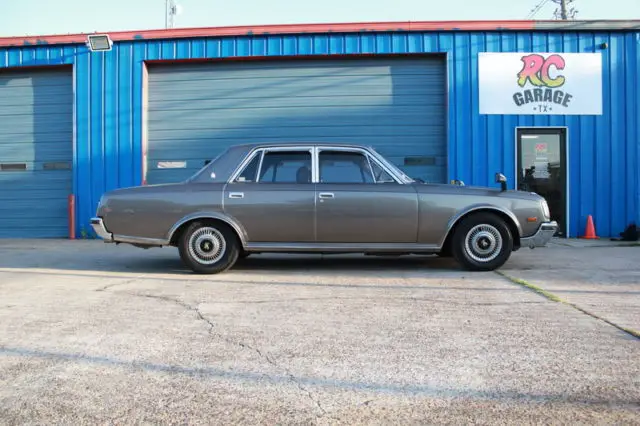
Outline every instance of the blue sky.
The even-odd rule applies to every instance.
[[[382,0],[375,1],[355,0],[234,0],[177,0],[183,6],[183,13],[176,18],[176,27],[193,27],[301,23],[412,20],[524,19],[541,0]],[[3,8],[0,14],[0,36],[11,36],[61,34],[84,32],[155,29],[164,27],[164,10],[165,0],[0,0]],[[578,10],[577,19],[640,19],[640,0],[574,0],[573,6]],[[536,16],[537,19],[551,19],[557,6],[549,0]]]

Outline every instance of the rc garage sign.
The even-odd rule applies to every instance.
[[[579,115],[602,115],[602,59],[600,53],[492,53],[484,52],[479,54],[479,82],[480,114],[494,114]]]

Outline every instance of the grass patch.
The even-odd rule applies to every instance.
[[[560,303],[568,303],[563,300],[557,296],[545,290],[522,279],[516,278],[509,275],[501,271],[495,271],[495,272],[509,280],[514,283],[525,287],[543,296],[552,301]]]
[[[541,295],[551,301],[564,304],[573,308],[587,315],[604,322],[640,340],[640,332],[635,330],[620,326],[608,320],[590,312],[574,304],[564,300],[557,296],[545,290],[540,287],[530,283],[525,280],[513,277],[501,271],[496,270],[495,272],[515,284],[517,284],[529,289]]]

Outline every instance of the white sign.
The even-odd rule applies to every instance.
[[[602,115],[602,59],[600,53],[497,53],[481,52],[478,57],[479,75],[479,96],[480,114],[501,114],[570,115]]]

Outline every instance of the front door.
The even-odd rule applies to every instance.
[[[312,180],[312,148],[293,149],[266,151],[261,163],[261,153],[255,156],[232,182],[227,185],[224,195],[225,212],[239,221],[244,226],[249,243],[315,243],[315,186]]]
[[[567,164],[566,151],[567,137],[565,128],[519,128],[517,132],[517,189],[535,192],[544,197],[548,202],[552,220],[557,220],[559,227],[556,236],[567,236]]]
[[[372,158],[360,150],[321,148],[318,153],[318,165],[319,179],[316,189],[317,201],[316,205],[317,241],[321,243],[350,243],[354,244],[373,243],[415,243],[417,237],[418,215],[418,197],[415,189],[410,185],[398,183]]]

